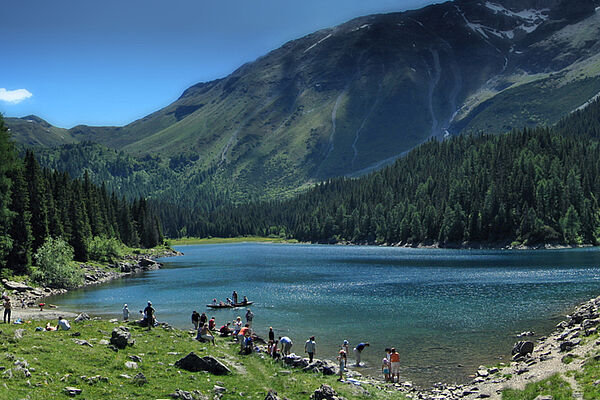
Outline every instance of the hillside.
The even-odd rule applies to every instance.
[[[359,175],[387,164],[428,139],[466,132],[500,133],[525,126],[551,124],[588,101],[600,92],[600,14],[594,10],[599,2],[592,0],[573,1],[544,0],[483,2],[470,0],[457,0],[412,11],[363,17],[297,39],[242,67],[225,78],[191,86],[174,104],[123,127],[100,127],[78,126],[65,132],[63,142],[93,141],[135,156],[160,156],[165,162],[189,152],[198,157],[190,162],[189,175],[206,174],[211,185],[231,192],[233,199],[272,198],[291,193],[304,186],[330,177]],[[37,141],[28,136],[47,131],[19,128],[25,124],[14,119],[6,119],[18,141],[31,145]],[[54,144],[55,140],[37,138],[38,144]]]
[[[199,236],[281,235],[303,241],[418,245],[425,244],[484,246],[555,244],[599,244],[600,240],[600,208],[597,200],[600,194],[600,142],[579,128],[583,127],[593,134],[598,131],[600,102],[596,101],[587,108],[563,120],[556,129],[541,128],[513,132],[503,135],[473,135],[456,137],[443,142],[431,141],[417,148],[391,166],[359,179],[338,178],[318,186],[291,200],[255,203],[234,208],[228,207],[218,209],[197,225]]]

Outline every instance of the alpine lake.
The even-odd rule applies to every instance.
[[[251,307],[254,314],[253,329],[264,338],[270,325],[278,336],[288,336],[295,342],[291,351],[304,356],[304,342],[314,334],[317,344],[317,357],[334,359],[344,339],[350,342],[349,364],[354,361],[352,347],[367,340],[371,345],[362,354],[364,366],[357,370],[370,375],[379,375],[385,347],[396,347],[401,357],[401,377],[423,387],[441,381],[452,383],[465,383],[480,365],[492,365],[510,360],[511,349],[521,331],[535,331],[533,339],[551,333],[558,322],[576,305],[600,294],[600,248],[588,248],[551,250],[459,250],[396,248],[392,247],[249,243],[177,246],[184,256],[160,259],[165,268],[74,291],[48,300],[66,310],[81,311],[108,318],[120,318],[123,305],[127,303],[134,319],[149,299],[154,303],[157,319],[183,329],[192,328],[190,317],[193,309],[216,317],[217,327],[246,313],[245,308],[210,310],[205,306],[215,298],[224,301],[235,290],[255,303]]]

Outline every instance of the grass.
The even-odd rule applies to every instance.
[[[278,237],[243,236],[245,237],[221,238],[217,238],[213,237],[209,238],[189,238],[169,239],[169,244],[172,246],[189,245],[212,244],[220,244],[237,243],[254,242],[277,243],[297,243],[297,241]]]
[[[600,399],[600,385],[598,381],[600,380],[600,360],[596,359],[598,355],[588,358],[581,370],[576,371],[575,378],[583,389],[583,398],[586,400]]]
[[[540,381],[527,384],[524,390],[507,389],[502,392],[502,400],[533,400],[540,395],[551,395],[554,400],[573,400],[573,393],[569,383],[565,381],[557,374]]]
[[[0,325],[0,387],[0,399],[52,399],[69,398],[63,389],[69,385],[83,390],[80,399],[147,399],[166,398],[177,389],[188,391],[198,390],[212,398],[214,384],[227,388],[222,399],[263,399],[269,389],[275,389],[281,395],[293,399],[305,399],[323,383],[331,385],[338,393],[349,399],[404,399],[401,393],[394,391],[390,393],[370,385],[356,386],[336,381],[336,377],[288,369],[282,364],[256,354],[245,356],[237,355],[238,346],[228,338],[217,338],[217,347],[195,341],[189,332],[159,328],[149,331],[129,324],[135,345],[116,352],[98,343],[102,339],[109,339],[111,330],[118,325],[104,321],[87,321],[73,324],[71,331],[35,332],[35,327],[45,325],[40,320],[24,325]],[[223,361],[233,371],[229,376],[214,376],[204,372],[193,373],[177,368],[173,364],[191,351],[201,356],[211,355]],[[16,360],[27,360],[32,377],[25,377],[23,373],[15,373],[9,380],[3,372],[13,368]],[[138,355],[142,359],[137,370],[127,369],[125,365],[131,355]],[[121,374],[132,376],[142,372],[149,382],[144,385],[139,385]],[[22,339],[14,339],[14,331],[20,328],[26,329]],[[93,347],[76,344],[73,339],[87,340]],[[89,383],[88,378],[100,376],[96,382]],[[81,336],[73,337],[74,332],[79,332]]]

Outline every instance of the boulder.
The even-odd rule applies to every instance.
[[[133,377],[133,380],[134,384],[141,386],[148,383],[148,381],[146,377],[140,372]]]
[[[281,400],[279,396],[278,398],[277,392],[273,390],[269,390],[265,398],[265,400]]]
[[[120,270],[121,272],[126,273],[132,272],[132,267],[130,263],[127,262],[119,264]]]
[[[127,347],[130,343],[131,335],[125,327],[118,327],[113,330],[111,335],[110,344],[119,349],[123,349]]]
[[[580,341],[581,340],[574,340],[570,341],[566,341],[561,343],[560,346],[560,351],[562,352],[569,351],[575,347],[575,346],[579,345]]]
[[[177,389],[174,393],[170,394],[169,396],[174,399],[185,400],[208,400],[209,398],[201,393],[200,391],[196,390],[190,392]]]
[[[324,384],[322,384],[311,396],[310,398],[314,400],[340,400],[344,398],[338,396],[338,395],[332,387],[328,385]]]
[[[27,291],[34,290],[34,288],[23,283],[18,282],[10,281],[6,279],[3,279],[2,282],[5,288],[9,290],[15,290],[19,292],[23,292]]]
[[[76,317],[74,321],[77,322],[87,321],[91,319],[89,315],[85,313],[81,313]]]
[[[138,364],[135,362],[131,361],[127,361],[126,363],[125,361],[125,367],[131,369],[136,369],[138,368]]]
[[[210,356],[200,357],[193,352],[190,353],[176,362],[175,366],[188,371],[193,372],[206,371],[215,375],[225,375],[231,372],[225,365],[213,357]]]
[[[82,393],[82,389],[77,388],[73,387],[65,387],[65,389],[64,389],[67,393],[68,395],[73,396],[78,395]]]
[[[534,349],[534,343],[530,341],[518,341],[514,346],[511,352],[513,356],[521,357],[532,353]]]

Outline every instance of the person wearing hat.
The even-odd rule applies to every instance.
[[[129,311],[127,303],[126,305],[125,303],[122,311],[123,315],[123,321],[127,322],[129,318]]]
[[[344,340],[342,345],[341,347],[345,352],[346,356],[348,353],[349,348],[349,344],[348,340]]]
[[[144,312],[147,318],[147,322],[148,330],[152,330],[151,329],[154,324],[155,318],[154,316],[155,310],[152,306],[152,305],[151,301],[148,301],[147,306],[144,310]]]

